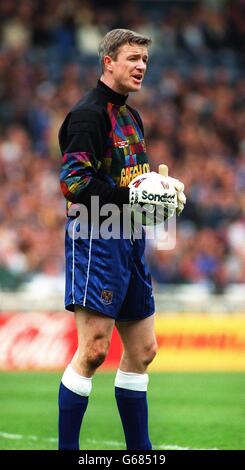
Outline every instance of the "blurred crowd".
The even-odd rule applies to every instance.
[[[147,256],[155,283],[202,283],[219,292],[229,284],[245,282],[245,79],[244,71],[245,33],[245,1],[212,0],[200,1],[118,1],[116,6],[112,1],[46,0],[33,2],[26,0],[6,0],[0,3],[0,175],[0,287],[14,289],[25,283],[63,280],[65,203],[59,187],[60,152],[58,146],[57,131],[66,113],[88,88],[95,85],[100,72],[97,55],[98,42],[108,30],[118,27],[134,29],[153,38],[149,68],[142,91],[130,97],[128,102],[139,110],[144,120],[146,143],[152,169],[157,171],[158,164],[163,162],[168,165],[170,174],[181,179],[185,184],[188,201],[185,211],[177,221],[177,244],[173,251],[159,251],[153,243],[148,245]]]

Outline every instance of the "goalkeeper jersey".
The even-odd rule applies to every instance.
[[[114,203],[120,206],[129,202],[129,193],[128,184],[136,176],[150,171],[145,145],[143,125],[138,112],[125,103],[128,97],[115,92],[99,80],[96,87],[86,94],[72,109],[66,117],[59,131],[59,142],[62,155],[62,162],[60,178],[62,192],[67,200],[67,210],[71,205],[82,204],[89,206],[91,196],[99,196],[100,205],[108,203]]]

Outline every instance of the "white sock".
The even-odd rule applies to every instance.
[[[61,380],[64,386],[73,392],[79,395],[84,396],[89,396],[92,388],[92,377],[90,378],[79,375],[73,368],[69,363],[67,367],[65,370]]]
[[[118,369],[117,372],[115,380],[115,386],[121,388],[138,391],[147,391],[147,387],[149,379],[148,374],[142,374],[130,372],[125,372]]]

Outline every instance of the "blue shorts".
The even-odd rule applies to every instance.
[[[75,305],[95,311],[119,321],[130,321],[142,319],[154,314],[154,300],[152,290],[151,277],[145,262],[144,252],[145,248],[145,240],[115,239],[93,239],[93,229],[89,229],[88,239],[77,238],[69,235],[76,232],[76,219],[69,218],[66,225],[66,238],[65,242],[66,270],[65,308],[73,312]]]

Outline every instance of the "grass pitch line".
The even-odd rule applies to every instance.
[[[20,440],[24,439],[34,441],[38,441],[40,440],[50,442],[57,442],[57,438],[53,438],[51,437],[47,438],[33,435],[28,435],[16,434],[4,432],[0,432],[0,439],[2,436],[2,438],[10,440]]]
[[[192,449],[188,447],[183,447],[176,445],[166,444],[154,445],[153,443],[153,448],[156,450],[195,450],[197,449]],[[121,447],[125,445],[124,443],[117,441],[101,441],[103,442],[93,439],[86,439],[86,443],[87,441],[88,443],[98,445],[100,442],[108,446],[119,447]]]
[[[221,450],[217,448],[197,448],[187,447],[183,447],[176,445],[165,444],[161,444],[161,445],[152,446],[157,450],[192,450],[196,451],[205,450],[210,450],[212,451],[217,450]]]
[[[55,443],[57,444],[57,438],[51,437],[43,437],[32,435],[28,435],[16,434],[4,432],[0,432],[0,438],[11,440],[20,440],[25,439],[31,441],[43,441]],[[163,444],[157,445],[153,445],[154,450],[220,450],[216,448],[208,449],[199,449],[188,447],[184,447],[173,444]],[[122,442],[110,440],[106,441],[99,441],[95,439],[86,439],[86,442],[90,444],[110,446],[118,448],[119,447],[123,447],[125,444]]]

